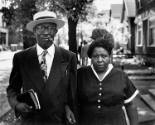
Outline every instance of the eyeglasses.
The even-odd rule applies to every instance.
[[[42,25],[38,25],[35,27],[35,31],[39,33],[44,33],[46,31],[50,33],[53,33],[57,31],[56,25],[46,24],[40,24]]]

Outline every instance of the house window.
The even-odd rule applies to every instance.
[[[138,25],[137,28],[137,46],[142,46],[142,25]]]
[[[6,33],[2,33],[1,31],[0,36],[0,45],[2,45],[6,43]]]
[[[149,23],[149,35],[148,42],[148,46],[155,46],[155,18],[154,20],[150,20]]]

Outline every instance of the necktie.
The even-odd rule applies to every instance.
[[[47,53],[48,53],[46,50],[42,52],[42,56],[40,64],[41,71],[43,76],[44,82],[46,82],[47,78],[47,69],[46,58],[45,58]]]

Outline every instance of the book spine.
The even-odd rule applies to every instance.
[[[36,92],[34,92],[34,93],[36,97],[38,108],[38,109],[42,109],[41,108],[38,97]]]

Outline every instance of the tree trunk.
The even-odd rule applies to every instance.
[[[69,43],[69,50],[77,54],[77,46],[76,33],[76,29],[78,20],[74,21],[71,17],[68,17],[68,29]]]

